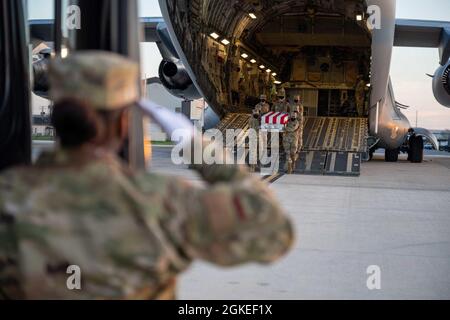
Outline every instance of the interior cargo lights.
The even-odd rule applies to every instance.
[[[218,34],[215,32],[214,32],[210,34],[211,37],[216,40],[220,37],[219,34]]]

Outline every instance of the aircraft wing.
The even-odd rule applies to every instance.
[[[47,42],[51,42],[53,38],[53,28],[54,20],[46,19],[40,20],[30,20],[29,22],[31,38]],[[144,32],[145,42],[158,42],[159,40],[157,31],[157,27],[159,23],[164,23],[163,17],[144,17],[140,19]]]
[[[45,42],[49,42],[52,40],[53,36],[53,28],[54,20],[46,20],[43,19],[39,20],[31,20],[29,21],[30,31],[31,38],[34,39],[40,40]]]
[[[144,30],[144,34],[145,42],[159,42],[160,40],[157,30],[158,30],[158,26],[160,23],[164,23],[164,19],[161,17],[153,17],[147,18],[141,18],[141,23],[143,24]]]
[[[439,48],[440,60],[441,65],[443,65],[450,59],[450,22],[440,21],[415,20],[405,19],[397,19],[395,31],[394,46],[405,47],[418,47]]]

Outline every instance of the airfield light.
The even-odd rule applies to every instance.
[[[253,65],[254,64],[257,62],[255,59],[251,59],[250,61]]]
[[[263,69],[267,68],[263,65],[260,65],[259,68],[263,70]]]
[[[216,40],[220,37],[219,34],[218,34],[215,32],[214,32],[210,34],[211,37]]]
[[[230,44],[230,41],[224,38],[221,42],[222,44],[226,45]]]
[[[240,56],[245,59],[248,58],[248,54],[244,53]]]
[[[253,19],[255,20],[256,18],[257,20],[257,16],[253,13],[249,13],[249,16]]]
[[[363,20],[363,16],[360,14],[359,13],[356,17],[357,22],[358,21],[362,21]]]

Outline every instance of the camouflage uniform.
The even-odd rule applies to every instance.
[[[269,112],[270,112],[270,105],[266,102],[259,102],[255,107],[255,109],[259,111],[261,115],[263,115]]]
[[[289,103],[286,100],[286,93],[284,89],[282,87],[278,92],[277,97],[278,95],[278,100],[274,105],[274,110],[275,112],[279,112],[288,113],[290,109],[291,108]]]
[[[255,108],[249,121],[249,129],[253,129],[256,132],[257,136],[257,143],[259,140],[259,135],[261,123],[260,122],[260,112],[258,108]],[[256,169],[257,165],[255,164],[250,164],[250,168],[253,173]],[[257,148],[257,153],[259,157],[258,151],[259,149],[259,145]],[[254,117],[256,116],[257,118]]]
[[[299,129],[298,132],[298,152],[300,152],[302,150],[303,146],[304,126],[305,124],[304,109],[303,105],[300,105],[300,110],[298,114]]]
[[[303,104],[299,102],[298,104],[294,104],[291,110],[291,112],[297,112],[298,116],[297,117],[299,123],[298,138],[298,152],[300,152],[303,147],[303,139],[304,119],[304,108]],[[297,97],[298,101],[300,101],[300,97]]]
[[[267,96],[263,94],[263,95],[260,96],[260,103],[258,103],[255,107],[254,111],[259,113],[259,115],[263,115],[269,112],[270,110],[270,105],[266,102],[267,100]]]
[[[132,171],[110,151],[102,148],[87,145],[82,148],[70,150],[62,149],[42,155],[34,166],[13,169],[0,175],[0,298],[57,299],[174,299],[177,275],[188,268],[193,260],[199,259],[223,266],[233,266],[249,262],[270,263],[286,253],[293,241],[293,228],[266,184],[252,176],[241,167],[229,165],[195,166],[206,183],[206,187],[196,187],[181,179]],[[52,97],[82,94],[81,87],[92,86],[87,88],[93,96],[85,96],[93,108],[115,109],[138,98],[137,93],[134,97],[124,88],[137,85],[138,68],[127,60],[104,53],[76,53],[51,67]],[[81,290],[67,290],[67,266],[79,266],[81,270]],[[69,75],[59,86],[53,83],[64,73],[69,73],[79,81],[74,83]],[[122,72],[121,81],[110,80]]]
[[[355,91],[356,105],[359,118],[360,117],[364,117],[365,107],[365,97],[366,83],[361,77],[357,84]]]
[[[290,116],[291,116],[290,120],[286,126],[283,138],[283,144],[286,155],[286,168],[287,173],[291,174],[294,169],[295,164],[297,160],[298,144],[298,133],[300,125],[297,119],[297,115],[293,112]],[[292,120],[293,117],[296,120]]]
[[[238,90],[240,104],[239,107],[241,108],[245,107],[246,99],[247,98],[246,91],[245,80],[242,76],[240,80],[239,79]]]
[[[290,110],[290,106],[289,102],[285,101],[279,101],[274,104],[274,111],[277,112],[281,112],[286,113]]]

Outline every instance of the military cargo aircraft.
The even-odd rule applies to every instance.
[[[298,0],[276,1],[189,1],[159,0],[164,19],[156,27],[156,39],[150,39],[158,42],[164,60],[161,64],[160,73],[163,84],[176,95],[192,98],[202,95],[220,116],[234,111],[232,100],[234,92],[243,87],[249,103],[261,93],[271,95],[274,86],[283,86],[291,97],[297,94],[302,95],[307,117],[329,117],[319,132],[328,131],[320,145],[313,150],[333,150],[335,143],[329,148],[325,141],[341,136],[335,133],[340,124],[330,117],[342,117],[342,106],[346,99],[353,103],[355,99],[355,89],[359,76],[366,82],[368,91],[365,111],[358,116],[367,118],[369,122],[369,135],[372,139],[371,152],[380,147],[386,149],[386,161],[397,161],[399,149],[404,143],[411,125],[401,111],[402,105],[396,102],[389,74],[393,47],[398,46],[439,48],[440,64],[433,78],[433,90],[438,103],[450,108],[450,89],[449,85],[450,67],[450,22],[401,20],[395,18],[396,1],[386,0],[352,0],[320,1]],[[431,132],[422,128],[416,128],[416,133],[427,137],[434,146],[438,148],[437,140]],[[305,127],[305,135],[313,135],[320,123],[316,119],[314,128]],[[338,151],[348,151],[348,145],[341,147]],[[308,143],[309,136],[305,136],[306,148],[311,147]],[[379,25],[370,27],[367,20]],[[191,93],[195,86],[199,94]]]
[[[393,46],[439,48],[440,64],[432,78],[433,91],[437,101],[445,107],[450,107],[450,22],[396,19],[396,0],[234,0],[197,0],[193,1],[159,0],[163,18],[143,18],[144,41],[156,42],[163,58],[159,70],[160,80],[169,92],[188,101],[203,97],[222,122],[242,123],[243,130],[252,107],[257,103],[260,93],[275,98],[277,90],[281,87],[285,89],[289,98],[301,94],[306,114],[304,157],[299,157],[310,163],[302,165],[311,169],[316,158],[320,171],[336,166],[330,162],[343,157],[349,171],[359,170],[361,154],[372,153],[379,148],[384,148],[386,161],[397,161],[400,150],[412,153],[417,151],[406,144],[411,124],[401,111],[405,106],[396,101],[389,74]],[[44,40],[48,22],[34,21],[31,26],[32,35]],[[438,149],[437,138],[426,128],[414,128],[416,133],[425,137]],[[363,95],[363,106],[357,99]],[[222,123],[221,128],[227,128],[227,124]]]

